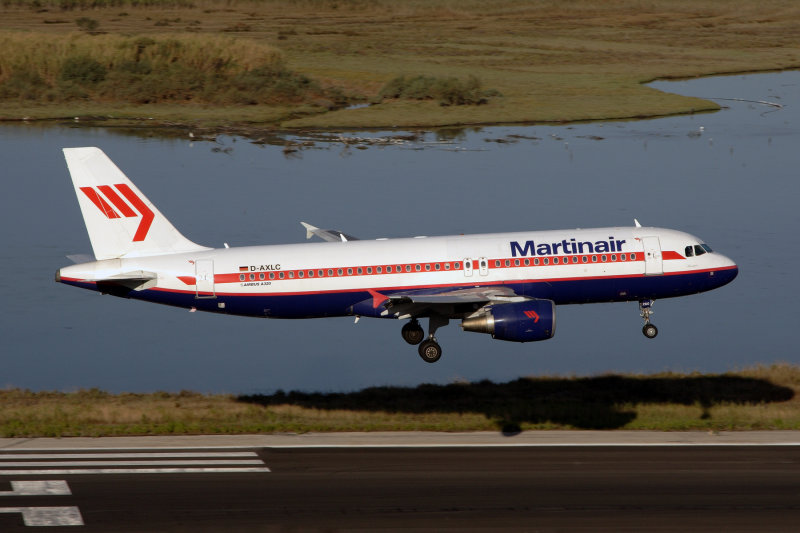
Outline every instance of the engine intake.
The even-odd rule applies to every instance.
[[[494,305],[483,315],[463,319],[461,325],[463,331],[468,331],[491,334],[494,339],[518,342],[527,342],[545,340],[553,337],[555,332],[555,303],[550,300],[532,300],[523,302]]]

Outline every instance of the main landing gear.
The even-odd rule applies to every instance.
[[[401,333],[404,340],[410,344],[415,345],[419,345],[418,352],[421,358],[426,362],[431,363],[435,363],[441,358],[442,352],[441,347],[436,340],[434,334],[437,329],[449,323],[449,318],[439,315],[432,315],[429,320],[429,334],[427,339],[423,341],[424,337],[424,331],[415,317],[408,323],[403,326]]]
[[[643,334],[648,338],[651,339],[656,337],[658,333],[656,326],[650,323],[650,317],[652,313],[652,306],[655,301],[647,299],[649,300],[642,300],[639,302],[640,316],[644,319],[645,323],[642,329]]]

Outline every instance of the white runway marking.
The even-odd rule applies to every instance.
[[[0,453],[0,476],[57,475],[82,474],[180,474],[203,473],[261,473],[270,472],[256,452],[250,451],[193,451],[189,452],[173,451],[159,451],[153,452],[139,451],[140,452],[109,453],[105,452],[97,453]]]
[[[0,508],[0,513],[21,513],[25,526],[83,526],[84,523],[78,507],[15,507],[13,508]]]
[[[224,465],[259,465],[264,463],[260,460],[213,460],[209,461],[197,460],[185,460],[151,461],[144,460],[136,461],[116,461],[94,460],[88,460],[86,461],[0,461],[0,467],[34,467],[39,466],[54,467],[91,466],[142,466],[165,465],[180,466],[203,465],[209,466]]]
[[[9,459],[83,459],[100,458],[119,459],[150,458],[154,459],[159,458],[212,458],[257,457],[257,453],[253,452],[175,452],[167,453],[163,452],[113,453],[59,453],[45,454],[41,453],[33,454],[21,452],[22,453],[0,454],[0,460]]]
[[[271,471],[268,467],[237,468],[230,468],[222,467],[220,468],[162,468],[118,469],[47,469],[25,470],[0,470],[0,475],[8,476],[19,475],[62,475],[95,474],[174,474],[197,473],[266,473]]]
[[[51,496],[58,495],[71,495],[71,492],[65,480],[38,480],[36,481],[11,481],[12,491],[0,491],[0,496],[30,496],[47,495]]]

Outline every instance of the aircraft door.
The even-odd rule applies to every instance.
[[[645,261],[645,275],[659,275],[663,274],[663,266],[662,255],[660,245],[660,241],[658,237],[643,237],[642,241],[644,249]]]
[[[196,277],[196,299],[210,298],[211,299],[216,298],[214,282],[214,277],[213,260],[207,259],[199,259],[195,261]]]
[[[471,277],[473,274],[473,262],[471,258],[465,258],[463,261],[463,267],[464,275],[467,277]]]
[[[487,276],[488,274],[488,261],[486,257],[480,257],[479,260],[479,272],[481,276]]]

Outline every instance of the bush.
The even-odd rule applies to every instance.
[[[388,82],[381,90],[379,94],[379,99],[388,99],[438,100],[441,105],[480,105],[488,102],[488,98],[501,95],[496,89],[482,90],[480,81],[477,77],[470,75],[465,82],[454,77],[445,78],[419,75],[412,77],[399,76]]]
[[[87,56],[80,56],[78,57],[72,57],[65,60],[61,68],[60,77],[61,81],[72,81],[80,84],[89,85],[97,84],[105,79],[107,71],[106,68],[97,61]]]
[[[76,19],[76,23],[81,30],[86,32],[91,33],[95,32],[99,26],[99,22],[95,19],[87,17],[81,17]]]

